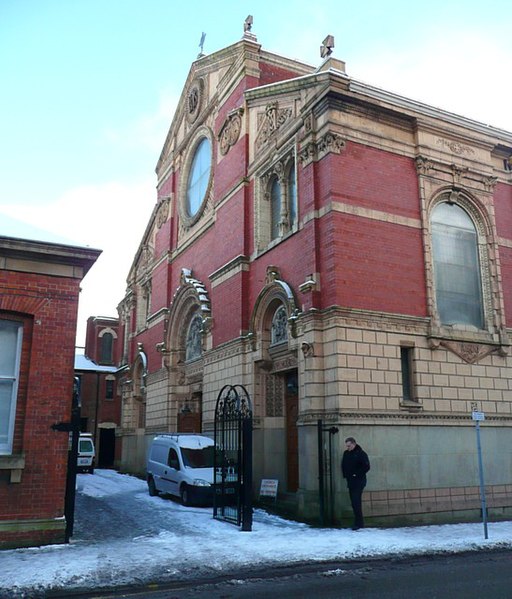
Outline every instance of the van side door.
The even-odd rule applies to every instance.
[[[167,466],[164,473],[166,492],[179,497],[180,461],[177,452],[174,448],[170,448],[168,455]]]

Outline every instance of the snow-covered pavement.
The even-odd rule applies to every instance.
[[[94,475],[78,474],[75,531],[70,544],[4,551],[0,552],[0,598],[43,596],[45,592],[58,589],[111,588],[122,585],[167,581],[215,575],[252,567],[300,562],[327,561],[372,557],[398,556],[497,548],[512,548],[512,522],[488,523],[489,538],[485,541],[482,523],[385,529],[370,528],[359,531],[332,529],[319,529],[270,515],[261,510],[255,510],[253,532],[241,532],[237,527],[212,519],[212,508],[185,508],[173,500],[148,496],[146,483],[139,479],[109,470],[96,470]]]

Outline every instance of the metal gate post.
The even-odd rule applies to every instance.
[[[252,441],[252,421],[248,419],[244,419],[242,424],[243,462],[242,498],[242,531],[252,531]]]

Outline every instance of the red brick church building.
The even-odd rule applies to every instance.
[[[254,471],[256,488],[261,478],[278,479],[280,496],[304,518],[316,518],[319,500],[317,422],[337,428],[332,457],[336,520],[342,520],[350,511],[338,465],[345,436],[355,436],[371,457],[372,465],[364,509],[372,522],[454,520],[479,516],[478,477],[472,410],[486,412],[482,428],[490,513],[496,517],[512,514],[512,361],[509,350],[512,315],[512,134],[360,82],[325,48],[325,58],[317,68],[265,51],[247,26],[241,41],[193,62],[156,168],[158,197],[128,277],[128,290],[119,307],[120,323],[123,469],[143,472],[146,447],[155,432],[183,430],[212,431],[216,396],[224,384],[244,384],[252,399],[254,414]]]

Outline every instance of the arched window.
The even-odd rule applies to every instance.
[[[287,324],[288,324],[287,313],[285,307],[281,305],[276,310],[272,318],[271,329],[271,345],[275,345],[287,341],[288,337],[288,333]]]
[[[484,328],[484,317],[477,230],[473,221],[467,212],[456,204],[444,202],[437,205],[432,212],[432,246],[434,269],[435,291],[437,310],[441,323],[445,325],[468,325],[480,329]]]
[[[296,179],[295,164],[296,163],[292,162],[288,174],[287,188],[288,194],[288,212],[289,226],[291,230],[296,224],[297,218],[297,198]]]
[[[191,320],[187,331],[186,342],[186,348],[185,357],[186,361],[197,359],[202,355],[202,319],[200,315],[196,314]]]
[[[277,177],[273,177],[270,190],[271,214],[271,239],[273,240],[278,238],[280,233],[281,205],[281,189],[279,181]]]
[[[112,363],[113,359],[113,335],[110,333],[104,333],[101,339],[101,363],[105,364],[108,363]]]
[[[189,172],[186,192],[187,194],[186,209],[189,217],[193,217],[198,213],[206,194],[210,177],[211,163],[211,145],[209,139],[204,137],[200,142],[196,148]]]

